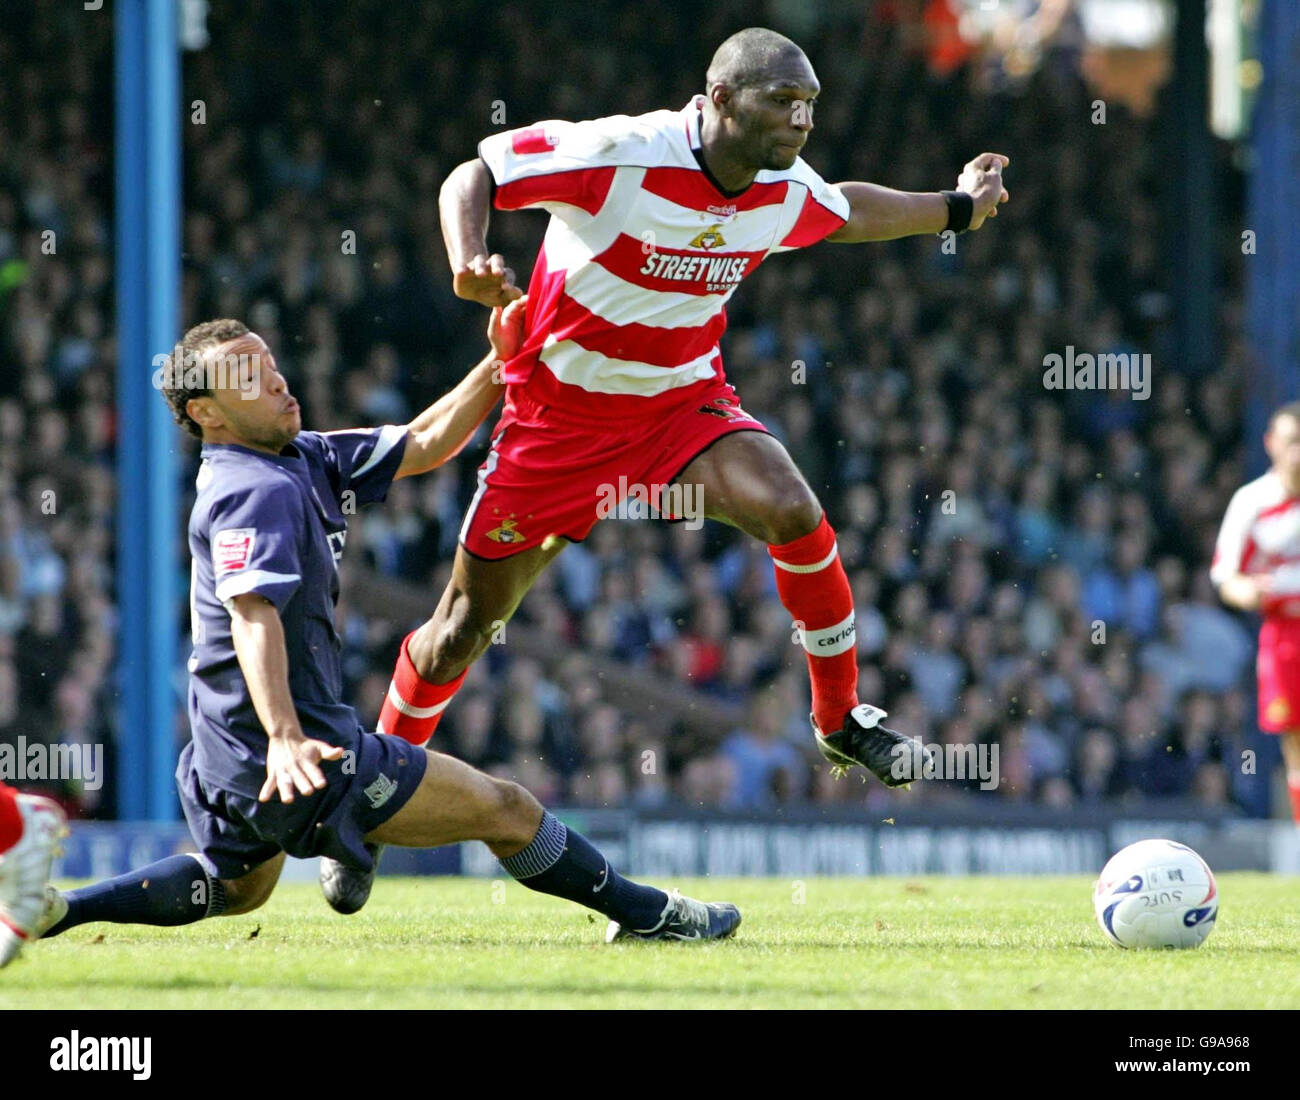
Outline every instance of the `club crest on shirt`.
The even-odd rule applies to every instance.
[[[692,248],[701,248],[707,250],[723,246],[727,243],[720,232],[720,224],[715,223],[692,238],[687,247]]]
[[[218,574],[242,570],[247,567],[250,560],[256,535],[256,529],[250,528],[220,530],[215,536],[212,545],[212,559],[214,572]]]

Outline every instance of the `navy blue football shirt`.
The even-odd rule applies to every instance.
[[[204,444],[188,531],[191,556],[191,625],[193,638],[188,705],[194,748],[194,766],[205,782],[255,798],[265,780],[267,737],[256,713],[232,643],[229,601],[240,594],[257,593],[276,605],[283,625],[288,656],[290,692],[305,736],[355,750],[362,730],[356,712],[342,702],[341,643],[333,618],[339,591],[337,568],[347,536],[347,521],[359,505],[384,500],[405,451],[407,428],[390,425],[374,429],[300,433],[278,456],[235,445]]]

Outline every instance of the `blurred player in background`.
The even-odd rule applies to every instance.
[[[190,526],[192,642],[189,701],[192,739],[181,754],[176,776],[181,803],[199,855],[178,854],[111,880],[62,894],[50,887],[30,937],[50,936],[95,921],[171,926],[256,909],[272,894],[287,855],[324,858],[357,873],[368,894],[377,845],[432,847],[469,839],[484,840],[510,874],[531,889],[576,901],[611,918],[606,938],[699,940],[731,936],[741,919],[735,906],[703,903],[623,879],[591,844],[547,812],[524,788],[395,737],[366,732],[342,698],[341,644],[334,625],[340,561],[354,505],[383,501],[393,480],[430,471],[458,452],[500,397],[495,372],[521,343],[524,301],[493,312],[488,331],[493,350],[461,383],[407,425],[322,433],[303,432],[299,408],[263,339],[236,320],[211,321],[188,331],[164,372],[163,389],[179,424],[204,441]],[[334,908],[354,912],[366,899],[329,891]]]
[[[1277,408],[1270,418],[1263,444],[1273,465],[1265,474],[1238,489],[1229,503],[1216,544],[1210,575],[1224,602],[1240,609],[1262,613],[1257,662],[1259,726],[1265,731],[1280,735],[1293,818],[1300,825],[1300,401]]]
[[[850,588],[823,508],[781,444],[744,410],[725,379],[718,344],[726,324],[724,306],[737,287],[767,256],[829,241],[851,243],[978,228],[1007,198],[1000,175],[1008,158],[987,152],[964,166],[955,192],[906,193],[859,181],[829,185],[798,156],[810,133],[819,84],[808,59],[794,42],[770,30],[751,28],[726,39],[710,61],[705,90],[682,109],[580,122],[551,121],[487,137],[478,158],[454,169],[441,192],[442,223],[457,295],[492,307],[519,296],[510,268],[485,244],[490,210],[544,209],[552,216],[532,275],[524,347],[505,366],[506,405],[460,534],[453,576],[432,618],[404,641],[380,728],[422,745],[499,622],[508,620],[539,573],[568,541],[587,538],[612,487],[643,486],[655,512],[670,484],[688,486],[706,514],[767,543],[780,599],[801,632],[812,684],[812,721],[819,750],[839,769],[862,764],[892,787],[912,778],[895,769],[901,747],[915,752],[913,741],[879,725],[886,712],[858,701],[855,621]]]

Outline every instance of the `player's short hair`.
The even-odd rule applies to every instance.
[[[752,27],[739,31],[722,42],[713,55],[706,73],[706,88],[721,83],[737,88],[762,84],[768,79],[771,67],[778,60],[790,56],[803,54],[801,48],[789,38],[775,31],[760,27]]]
[[[1300,424],[1300,400],[1289,402],[1277,408],[1271,413],[1267,425],[1267,431],[1272,431],[1278,419],[1284,416],[1292,417]]]
[[[248,334],[251,330],[243,323],[234,319],[225,318],[203,322],[189,329],[175,346],[161,373],[161,388],[177,424],[195,438],[202,438],[202,427],[190,417],[186,407],[189,400],[210,395],[210,389],[203,385],[206,372],[186,371],[183,366],[197,362],[207,350]]]

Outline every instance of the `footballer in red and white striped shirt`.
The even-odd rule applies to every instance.
[[[1263,443],[1273,465],[1266,473],[1238,489],[1229,503],[1216,544],[1210,575],[1223,600],[1234,607],[1263,613],[1257,657],[1258,719],[1261,729],[1280,735],[1294,820],[1300,824],[1300,402],[1289,403],[1273,411]]]
[[[494,204],[500,210],[545,209],[552,217],[530,284],[526,345],[506,367],[505,382],[522,387],[536,401],[581,416],[644,418],[694,402],[724,380],[718,344],[726,323],[725,305],[742,281],[771,254],[810,245],[843,228],[850,215],[848,200],[795,155],[789,167],[762,169],[738,195],[721,191],[697,155],[701,149],[705,96],[697,96],[680,111],[658,111],[633,118],[619,116],[578,123],[550,122],[485,138],[478,149],[495,185]]]
[[[456,294],[492,307],[521,296],[505,259],[486,246],[489,211],[545,210],[551,219],[529,283],[524,345],[503,368],[506,404],[462,529],[453,577],[431,620],[405,640],[381,728],[423,744],[467,669],[564,542],[586,538],[611,490],[641,493],[651,513],[673,518],[671,486],[684,486],[705,513],[764,541],[773,560],[779,596],[801,633],[811,675],[813,724],[820,749],[837,766],[865,765],[890,786],[908,781],[894,766],[907,739],[878,725],[885,712],[858,703],[854,615],[850,589],[824,509],[782,446],[743,408],[725,377],[719,343],[726,325],[725,305],[742,281],[770,256],[827,241],[850,243],[978,228],[1008,197],[1000,177],[1008,158],[985,152],[964,166],[955,192],[907,193],[863,182],[828,183],[802,159],[820,87],[809,59],[793,41],[767,29],[750,28],[722,42],[708,67],[705,90],[680,109],[575,122],[549,121],[490,136],[448,177],[439,199]]]

